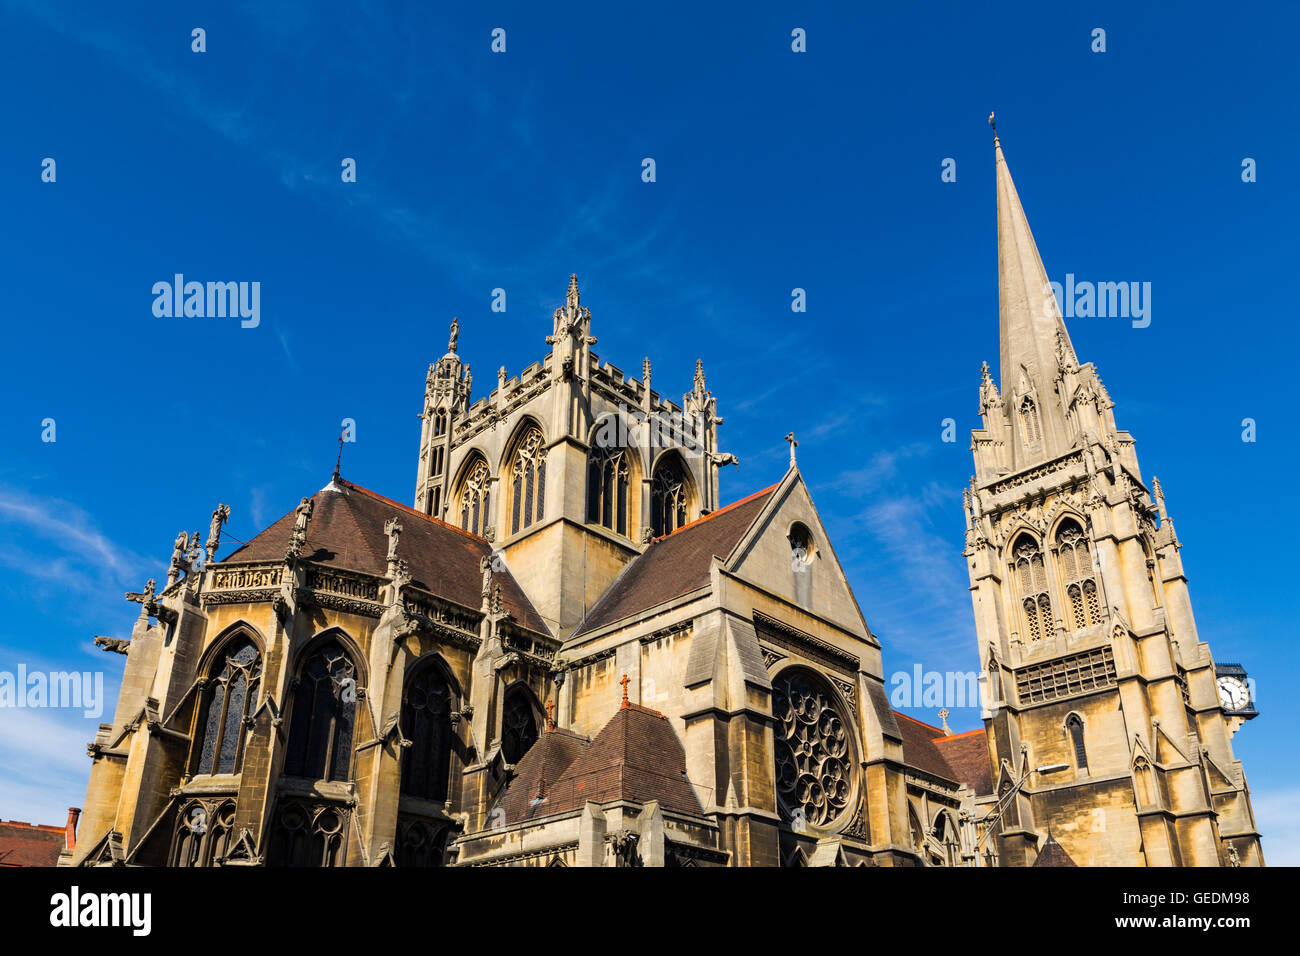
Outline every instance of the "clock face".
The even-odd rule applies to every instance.
[[[1217,683],[1220,701],[1223,709],[1231,711],[1242,710],[1249,704],[1250,699],[1249,690],[1244,681],[1237,677],[1225,676],[1218,679]]]

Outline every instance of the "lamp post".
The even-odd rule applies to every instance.
[[[984,825],[984,830],[975,848],[977,858],[980,849],[994,829],[1018,792],[1024,785],[1032,774],[1048,774],[1067,769],[1070,765],[1063,763],[1048,765],[1043,765],[1027,771],[1014,786],[1003,795],[993,809],[979,822]]]

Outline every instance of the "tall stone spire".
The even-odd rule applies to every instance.
[[[996,177],[1000,336],[1000,383],[1002,394],[1025,390],[1020,380],[1022,367],[1041,396],[1050,396],[1058,365],[1057,338],[1063,343],[1066,358],[1072,363],[1078,363],[1065,325],[1007,165],[999,139],[994,135]]]

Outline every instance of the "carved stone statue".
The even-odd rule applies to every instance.
[[[230,506],[225,504],[219,504],[211,516],[209,533],[206,545],[206,562],[210,564],[214,559],[219,546],[222,528],[224,524],[228,519],[230,514]]]
[[[454,317],[453,318],[450,328],[448,352],[455,353],[457,349],[459,330],[458,318]]]
[[[384,530],[388,538],[387,562],[392,565],[397,559],[397,550],[399,537],[403,529],[400,521],[396,518],[391,518],[385,523]]]
[[[292,531],[289,546],[286,552],[286,559],[291,560],[299,556],[306,541],[306,532],[314,507],[314,503],[309,497],[303,497],[296,509],[295,525]]]

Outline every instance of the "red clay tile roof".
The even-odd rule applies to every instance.
[[[1077,865],[1059,843],[1055,841],[1054,837],[1049,833],[1047,840],[1040,851],[1038,856],[1032,866],[1057,867],[1077,867]]]
[[[480,609],[482,576],[479,560],[493,551],[488,541],[341,478],[332,483],[343,491],[323,489],[312,496],[314,504],[303,560],[375,575],[386,575],[387,536],[383,526],[390,517],[400,518],[403,529],[397,554],[407,561],[415,585],[433,594],[472,610]],[[282,560],[297,516],[291,511],[224,559],[221,563]],[[546,635],[549,630],[508,570],[496,574],[496,581],[501,585],[503,605],[521,626]]]
[[[17,821],[0,821],[0,867],[52,867],[56,865],[60,851],[65,848],[67,837],[66,828],[31,824]]]
[[[506,810],[505,824],[579,810],[589,801],[600,803],[621,800],[642,804],[657,799],[663,809],[702,816],[704,812],[686,775],[684,750],[668,719],[658,712],[630,703],[623,705],[591,743],[562,731],[546,732],[519,764],[520,773],[497,804]],[[574,754],[568,767],[552,782],[546,782],[537,769],[545,762],[555,767],[569,751]],[[530,763],[533,753],[545,744],[552,748]]]
[[[958,783],[958,778],[953,769],[947,762],[935,742],[936,737],[943,737],[943,731],[908,716],[898,711],[894,711],[902,737],[904,760],[909,766]]]
[[[979,728],[965,733],[935,738],[933,742],[946,762],[952,769],[958,782],[965,783],[973,789],[976,795],[993,794],[993,787],[985,728]]]
[[[653,541],[647,549],[630,564],[591,611],[574,634],[582,634],[646,610],[708,584],[712,558],[728,556],[759,514],[776,486],[774,485],[718,510]]]

